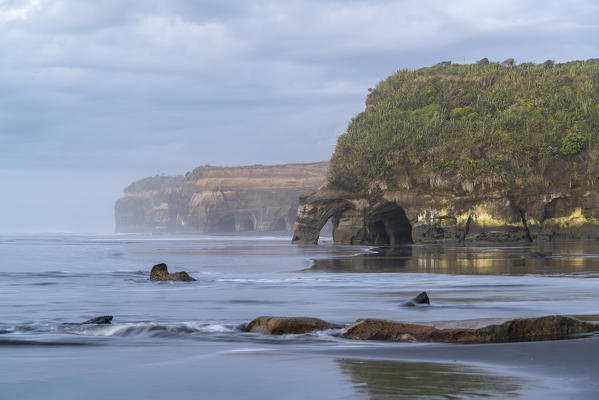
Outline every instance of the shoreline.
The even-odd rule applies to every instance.
[[[521,398],[529,400],[578,399],[596,399],[599,393],[599,371],[592,356],[599,351],[599,335],[590,338],[555,341],[470,345],[427,343],[387,343],[375,342],[347,345],[343,343],[307,347],[299,343],[295,346],[267,343],[224,344],[207,342],[174,348],[169,344],[138,347],[134,345],[59,349],[50,347],[13,349],[6,354],[8,363],[39,374],[34,381],[19,374],[10,378],[10,372],[0,387],[5,394],[18,394],[22,399],[37,398],[42,393],[54,398],[72,399],[89,390],[96,393],[103,388],[110,388],[110,399],[140,398],[159,399],[176,390],[180,399],[191,399],[206,391],[220,398],[271,398],[277,393],[291,399],[316,397],[338,399],[386,398],[415,399],[446,398]],[[49,366],[54,364],[59,353],[66,368],[52,372]],[[123,382],[137,382],[141,385],[123,385]],[[96,363],[97,356],[106,361]],[[157,382],[146,385],[141,382]],[[241,388],[251,388],[249,392]]]
[[[546,341],[482,344],[411,343],[395,345],[386,343],[387,346],[370,346],[346,348],[342,350],[332,349],[316,350],[317,353],[346,358],[355,358],[369,360],[379,360],[449,364],[455,363],[480,367],[486,370],[523,378],[536,380],[541,383],[546,383],[550,379],[561,386],[568,386],[560,388],[576,391],[570,395],[578,399],[595,399],[599,397],[599,370],[595,356],[599,353],[599,334],[588,337],[572,339]],[[556,398],[569,398],[562,393],[558,393]],[[547,398],[544,394],[538,398]]]

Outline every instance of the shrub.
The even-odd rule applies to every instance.
[[[586,140],[583,135],[574,132],[570,132],[563,138],[562,142],[561,151],[560,149],[561,154],[565,156],[579,154],[584,149]]]
[[[506,67],[513,68],[515,62],[514,58],[509,58],[505,60],[501,63],[501,65]]]

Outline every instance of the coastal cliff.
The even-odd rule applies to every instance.
[[[293,237],[293,243],[317,243],[320,229],[330,219],[333,224],[333,238],[336,243],[357,244],[390,244],[438,242],[525,242],[550,239],[599,239],[599,191],[596,186],[599,176],[599,63],[594,59],[580,62],[514,65],[513,59],[500,64],[483,60],[473,65],[450,65],[446,63],[413,71],[400,70],[371,89],[366,101],[366,109],[351,121],[346,132],[340,136],[331,163],[328,182],[319,191],[301,196]]]
[[[230,167],[201,166],[183,176],[158,176],[146,178],[133,183],[125,189],[124,196],[116,202],[115,209],[116,232],[224,232],[277,231],[290,230],[296,217],[299,195],[316,190],[325,182],[328,168],[328,161],[316,163]]]

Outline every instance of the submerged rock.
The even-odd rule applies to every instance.
[[[77,325],[96,324],[100,325],[103,324],[111,324],[111,322],[113,318],[113,316],[107,315],[105,316],[101,316],[93,318],[83,322],[73,323],[67,323],[61,324],[67,326]]]
[[[189,276],[186,272],[180,271],[182,272],[169,273],[166,264],[162,263],[160,264],[154,265],[151,271],[150,276],[150,280],[157,281],[166,281],[170,280],[177,281],[193,281],[197,280]]]
[[[83,324],[110,324],[113,318],[113,316],[108,315],[106,316],[102,316],[90,319],[82,323]]]
[[[377,319],[359,319],[350,326],[342,336],[349,339],[364,340],[401,341],[464,343],[496,343],[501,342],[563,339],[575,334],[599,331],[599,325],[582,321],[574,317],[553,315],[541,317],[509,319],[485,319],[417,324]]]
[[[245,330],[249,332],[278,335],[283,334],[301,334],[321,330],[342,328],[343,326],[318,319],[309,317],[278,317],[262,316],[256,318],[249,323]]]
[[[404,303],[405,306],[430,305],[430,300],[426,292],[421,292],[420,294]]]

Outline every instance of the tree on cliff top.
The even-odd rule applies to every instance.
[[[333,185],[362,195],[369,191],[375,182],[395,191],[422,188],[439,190],[468,191],[482,183],[495,187],[518,188],[534,186],[545,187],[555,184],[552,169],[559,168],[561,175],[571,184],[587,185],[593,185],[599,177],[599,64],[590,60],[551,65],[526,63],[508,68],[497,63],[483,63],[471,65],[442,65],[414,70],[400,70],[381,82],[369,94],[366,101],[366,110],[353,118],[344,134],[339,137],[331,163],[329,180]]]

